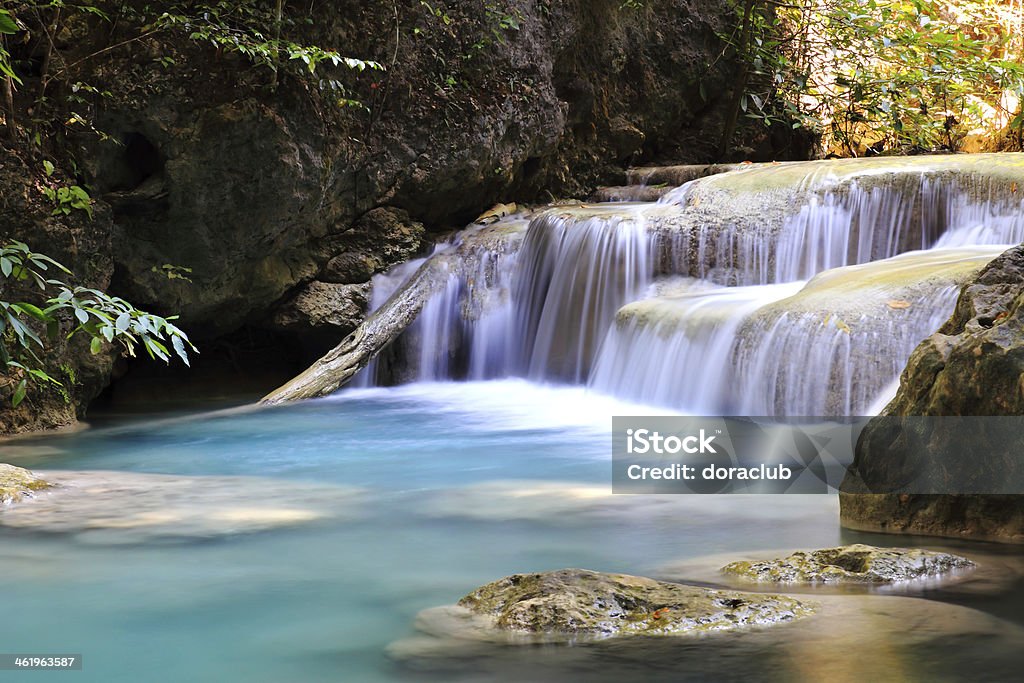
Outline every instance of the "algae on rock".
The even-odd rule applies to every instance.
[[[883,548],[860,544],[808,551],[797,551],[786,557],[760,561],[737,561],[722,567],[723,572],[752,582],[788,584],[807,583],[854,583],[887,584],[943,575],[958,570],[973,568],[975,564],[970,560],[956,555],[913,548]]]
[[[0,505],[18,502],[27,497],[33,497],[35,493],[53,487],[50,483],[36,476],[31,472],[22,468],[0,463]]]
[[[730,630],[788,622],[812,613],[812,606],[786,596],[715,590],[620,574],[609,574],[579,569],[564,569],[551,572],[513,575],[483,586],[461,599],[458,604],[477,614],[492,617],[494,627],[507,631],[559,635],[587,635],[601,637],[631,634],[670,635]]]

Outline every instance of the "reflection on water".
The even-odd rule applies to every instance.
[[[246,410],[114,427],[0,444],[0,460],[44,471],[63,470],[68,488],[0,516],[0,587],[5,615],[0,620],[0,652],[81,652],[86,666],[75,681],[340,681],[749,680],[892,680],[943,680],[964,671],[1005,673],[1023,644],[1016,626],[974,610],[909,598],[826,596],[831,620],[808,619],[806,626],[722,637],[603,643],[571,648],[512,648],[425,636],[415,629],[419,612],[454,602],[475,587],[508,574],[573,566],[651,576],[669,565],[713,554],[740,556],[751,551],[829,546],[870,537],[839,532],[836,498],[825,496],[610,496],[610,415],[649,412],[578,388],[551,388],[512,382],[430,385],[346,392],[330,399],[275,410]],[[1019,615],[1019,583],[962,583],[926,596]],[[907,545],[913,539],[871,536],[869,542]],[[1016,567],[1017,556],[1007,551],[1001,560]],[[47,681],[67,674],[42,674],[31,678]]]

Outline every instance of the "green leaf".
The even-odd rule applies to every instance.
[[[94,356],[100,353],[102,349],[102,339],[99,337],[93,337],[90,343],[90,351]]]
[[[173,348],[179,357],[185,364],[186,366],[190,366],[190,362],[182,338],[176,335],[171,338]]]
[[[33,304],[23,302],[16,305],[19,310],[45,323],[49,321],[50,317],[42,310]]]
[[[20,28],[8,10],[0,9],[0,34],[5,34],[10,35],[19,32]]]
[[[14,392],[12,399],[12,406],[16,408],[25,398],[27,391],[27,379],[22,379],[18,384]]]

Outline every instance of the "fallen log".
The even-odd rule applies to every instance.
[[[261,404],[275,404],[329,395],[341,388],[414,322],[424,306],[431,297],[445,287],[452,272],[452,259],[443,254],[431,257],[376,311],[369,315],[366,320],[339,344],[299,375],[263,398]]]

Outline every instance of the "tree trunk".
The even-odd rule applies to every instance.
[[[454,264],[453,259],[443,256],[435,256],[426,261],[406,283],[380,308],[369,316],[357,329],[300,375],[260,400],[264,404],[275,404],[325,396],[336,391],[349,381],[412,323],[430,298],[445,287]]]
[[[719,149],[718,161],[724,161],[727,154],[730,150],[732,139],[736,129],[742,100],[746,93],[746,89],[752,59],[750,53],[750,48],[755,0],[746,0],[739,44],[738,48],[740,63],[740,69],[725,123]]]

